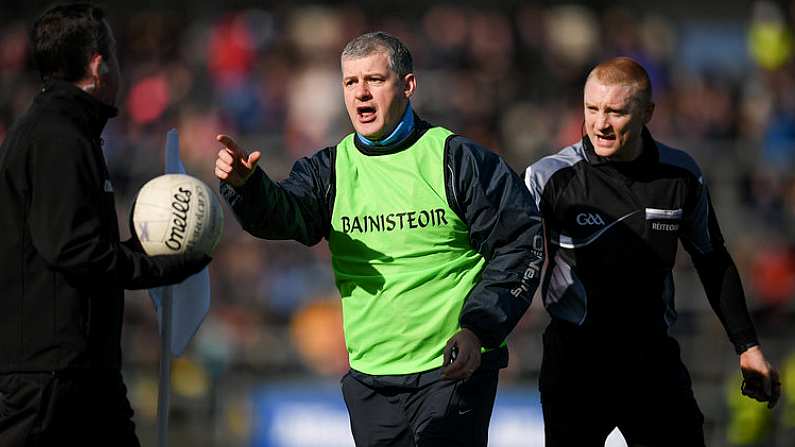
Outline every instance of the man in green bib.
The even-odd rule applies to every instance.
[[[507,366],[505,339],[526,310],[537,286],[543,261],[542,229],[536,206],[521,180],[499,156],[448,130],[422,121],[413,111],[410,100],[417,86],[410,52],[398,39],[381,31],[357,37],[347,44],[341,55],[342,83],[346,107],[355,131],[336,144],[296,162],[288,179],[275,183],[256,165],[261,152],[246,153],[227,135],[217,137],[225,147],[218,152],[215,173],[221,181],[221,192],[245,230],[264,239],[293,239],[310,246],[324,238],[328,239],[336,281],[342,300],[345,337],[351,369],[342,380],[342,390],[349,412],[356,446],[485,446],[500,368]]]

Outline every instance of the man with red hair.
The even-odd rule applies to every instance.
[[[743,394],[774,406],[780,394],[779,376],[764,357],[746,306],[742,286],[735,264],[726,249],[700,169],[688,154],[655,141],[646,127],[654,112],[650,79],[643,67],[630,58],[613,58],[592,69],[584,87],[585,136],[580,141],[529,166],[524,178],[543,218],[549,261],[542,280],[544,304],[552,318],[544,336],[544,352],[540,383],[547,446],[602,446],[609,433],[617,426],[630,445],[657,446],[704,446],[703,417],[693,395],[690,377],[680,358],[678,343],[667,333],[676,318],[672,272],[679,240],[694,262],[710,303],[738,353],[744,381]]]

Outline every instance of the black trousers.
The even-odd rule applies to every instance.
[[[665,337],[640,343],[627,343],[630,347],[584,339],[575,334],[551,324],[544,333],[544,350],[540,381],[540,389],[545,428],[545,443],[547,447],[603,447],[608,434],[617,426],[630,446],[641,445],[645,447],[704,447],[703,416],[693,395],[690,377],[680,359],[679,346],[673,338]]]
[[[468,381],[456,381],[441,379],[441,369],[405,377],[397,376],[369,376],[351,370],[341,381],[342,391],[349,413],[354,440],[357,447],[487,447],[489,423],[496,394],[498,379],[498,370],[477,370]]]
[[[64,445],[140,447],[132,420],[133,412],[126,396],[126,390],[120,371],[98,371],[0,374],[0,447],[30,447]]]

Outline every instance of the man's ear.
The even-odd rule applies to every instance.
[[[644,124],[645,125],[649,123],[653,115],[655,109],[655,105],[653,102],[649,102],[644,112],[643,120]]]
[[[89,61],[88,71],[87,76],[95,82],[104,75],[108,73],[109,69],[102,55],[98,53],[94,53],[91,57]]]
[[[416,87],[416,76],[412,73],[407,73],[403,78],[403,90],[404,96],[408,99],[412,97],[415,91]]]

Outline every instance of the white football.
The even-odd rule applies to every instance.
[[[205,183],[191,176],[180,174],[167,174],[152,179],[143,186],[137,196],[133,213],[133,222],[134,228],[144,250],[149,255],[161,255],[200,252],[210,256],[220,240],[223,228],[223,210],[215,194]]]

